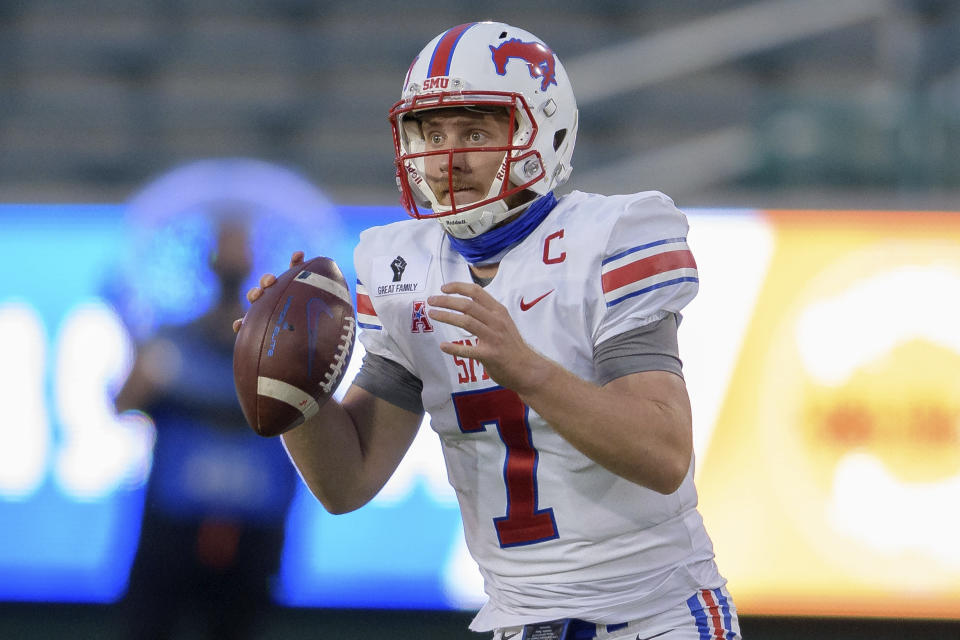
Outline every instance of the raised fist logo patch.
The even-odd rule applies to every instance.
[[[402,278],[402,275],[407,265],[407,263],[403,257],[398,255],[390,265],[393,272],[393,282],[400,282]]]

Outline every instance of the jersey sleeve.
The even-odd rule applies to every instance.
[[[598,278],[600,312],[594,327],[593,338],[595,346],[614,336],[657,321],[672,313],[678,314],[696,296],[699,281],[696,263],[687,243],[688,222],[685,215],[676,208],[672,200],[659,192],[645,192],[629,198],[615,212],[603,250]]]
[[[377,229],[369,229],[361,232],[360,241],[354,251],[354,264],[357,275],[356,292],[357,302],[356,307],[357,323],[360,329],[358,338],[367,352],[389,360],[413,373],[414,368],[390,334],[389,330],[381,320],[374,305],[374,299],[367,290],[364,282],[370,280],[370,246],[375,244],[374,234]]]

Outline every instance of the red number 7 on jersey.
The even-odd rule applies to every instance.
[[[488,425],[495,426],[501,440],[507,446],[503,474],[506,491],[506,515],[493,518],[501,547],[527,545],[557,538],[558,532],[552,508],[538,509],[537,465],[539,453],[533,445],[527,416],[529,409],[515,392],[501,387],[452,394],[452,398],[461,431],[465,433],[484,432]]]

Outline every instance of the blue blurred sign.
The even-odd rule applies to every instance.
[[[5,206],[0,208],[0,270],[4,275],[0,299],[0,383],[0,517],[0,600],[109,601],[122,595],[136,543],[153,434],[149,421],[139,416],[115,416],[110,392],[116,389],[132,358],[130,339],[112,308],[99,296],[106,277],[115,263],[115,250],[127,241],[118,206]]]
[[[154,234],[140,269],[132,248],[143,242],[125,205],[0,205],[0,348],[5,355],[0,364],[0,552],[0,601],[114,602],[122,597],[136,547],[154,437],[152,422],[144,414],[115,414],[112,401],[132,365],[135,332],[128,315],[150,303],[142,294],[133,306],[128,295],[140,285],[144,291],[163,283],[191,282],[202,288],[206,276],[193,266],[209,249],[211,231],[201,216],[186,215]],[[478,572],[464,546],[456,501],[447,482],[438,442],[426,424],[400,469],[377,499],[356,513],[331,517],[302,486],[289,515],[287,541],[275,592],[279,602],[288,606],[416,608],[472,608],[483,597]],[[281,233],[262,232],[256,236],[254,280],[263,271],[282,271],[293,249],[304,248],[308,254],[335,258],[353,287],[352,250],[362,228],[404,218],[399,207],[334,207],[338,232],[317,238],[291,224]],[[173,298],[180,304],[148,309],[149,329],[160,322],[185,321],[202,311],[203,292]],[[353,376],[364,354],[359,343],[347,377]]]

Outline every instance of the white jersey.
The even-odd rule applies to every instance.
[[[449,479],[458,497],[468,548],[479,565],[489,599],[470,627],[477,631],[571,616],[608,624],[643,618],[669,609],[699,589],[724,585],[714,563],[712,545],[698,513],[692,462],[680,489],[666,497],[615,475],[577,451],[512,391],[499,386],[486,375],[480,363],[442,353],[439,343],[477,340],[461,329],[428,319],[426,300],[448,282],[472,282],[467,262],[452,250],[439,224],[410,220],[364,231],[355,253],[360,338],[367,351],[399,363],[423,381],[422,401],[441,442]],[[679,311],[697,294],[697,269],[686,243],[687,221],[669,198],[655,191],[615,197],[575,192],[564,197],[533,232],[503,257],[497,275],[484,289],[507,307],[522,336],[533,348],[589,382],[599,381],[592,354],[600,342]]]

